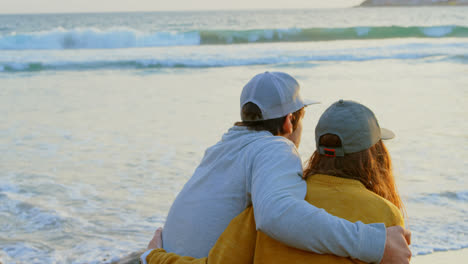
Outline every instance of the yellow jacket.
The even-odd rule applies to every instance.
[[[322,255],[301,250],[290,247],[275,240],[260,231],[256,231],[253,208],[249,207],[231,221],[210,252],[208,258],[195,259],[191,257],[184,257],[171,253],[167,253],[162,249],[153,250],[146,258],[148,264],[223,264],[238,263],[243,264],[253,263],[257,264],[294,263],[312,263],[316,264],[327,263],[364,263],[357,260],[330,255]],[[404,227],[404,221],[399,209],[387,200],[366,189],[359,181],[326,175],[317,174],[307,177],[307,192],[305,200],[319,208],[323,208],[329,213],[353,222],[360,221],[364,223],[383,223],[387,226],[399,225]]]

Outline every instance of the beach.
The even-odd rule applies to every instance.
[[[411,263],[416,264],[432,264],[455,263],[460,263],[468,259],[468,250],[466,249],[462,249],[464,250],[459,250],[447,252],[438,252],[428,255],[424,255],[413,257]]]
[[[288,72],[299,81],[304,97],[319,100],[322,104],[308,107],[305,118],[300,154],[305,162],[315,149],[314,128],[320,114],[332,103],[342,98],[359,101],[374,110],[381,126],[393,129],[397,138],[387,143],[393,162],[397,184],[407,211],[406,225],[412,232],[413,263],[439,263],[446,258],[460,263],[467,257],[467,241],[466,203],[468,196],[466,150],[467,136],[468,62],[467,9],[435,9],[423,8],[378,10],[370,8],[356,9],[278,11],[98,14],[0,16],[0,72],[0,259],[1,263],[111,263],[145,248],[155,229],[163,225],[172,202],[203,156],[205,149],[215,143],[239,118],[239,95],[244,84],[256,74],[267,70]],[[213,40],[212,35],[224,36],[217,43],[202,43]],[[15,35],[11,25],[19,21]],[[116,28],[121,19],[126,24]],[[395,22],[394,16],[404,17]]]

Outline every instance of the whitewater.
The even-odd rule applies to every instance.
[[[170,205],[201,159],[206,148],[215,143],[239,117],[239,92],[254,74],[268,70],[286,71],[298,79],[305,97],[323,102],[307,110],[300,152],[303,160],[307,160],[315,147],[313,135],[317,119],[329,104],[341,98],[360,101],[374,110],[382,126],[393,129],[397,137],[387,145],[392,156],[397,183],[407,211],[406,225],[413,233],[411,248],[415,256],[468,248],[467,238],[468,164],[463,157],[468,155],[467,145],[468,55],[468,7],[438,8],[370,8],[303,10],[254,10],[250,11],[0,15],[0,212],[0,262],[4,264],[17,263],[108,263],[145,247],[156,227],[163,225]]]

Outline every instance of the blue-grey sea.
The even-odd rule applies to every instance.
[[[341,98],[356,100],[370,107],[376,114],[381,125],[394,131],[398,137],[386,143],[392,155],[396,180],[407,211],[406,225],[413,233],[411,249],[415,255],[468,248],[468,216],[468,7],[423,7],[417,8],[354,8],[342,9],[124,13],[0,15],[0,262],[4,264],[17,263],[108,263],[132,252],[145,248],[155,229],[163,225],[170,205],[201,159],[205,149],[216,142],[239,117],[239,98],[242,87],[255,74],[266,71],[285,71],[298,78],[304,97],[319,100],[322,104],[308,107],[300,151],[305,162],[315,149],[314,128],[318,118],[328,105]]]

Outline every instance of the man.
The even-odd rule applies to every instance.
[[[241,122],[236,123],[222,138],[218,143],[207,149],[202,161],[173,203],[166,221],[163,234],[164,248],[169,252],[199,258],[207,256],[209,251],[231,220],[249,206],[253,205],[256,225],[257,229],[290,246],[318,253],[327,253],[340,256],[356,258],[370,263],[408,263],[411,256],[406,240],[409,240],[409,232],[399,227],[393,227],[386,230],[383,224],[365,225],[361,222],[353,223],[333,216],[305,202],[306,184],[302,177],[302,163],[296,148],[300,142],[302,131],[302,120],[305,106],[314,103],[305,101],[301,98],[297,81],[288,74],[279,72],[267,72],[257,75],[245,85],[241,95]],[[145,260],[149,250],[141,258]]]

